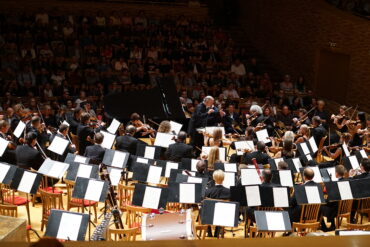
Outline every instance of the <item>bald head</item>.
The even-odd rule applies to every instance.
[[[126,128],[126,133],[132,136],[136,133],[136,128],[132,125],[128,125]]]

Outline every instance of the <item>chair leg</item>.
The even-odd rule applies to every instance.
[[[94,213],[95,215],[94,219],[94,223],[97,223],[97,210],[98,204],[95,204],[94,207]]]
[[[29,202],[26,203],[26,208],[28,219],[28,225],[31,225],[30,212],[29,206]]]

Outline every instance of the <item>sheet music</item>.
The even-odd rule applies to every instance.
[[[10,168],[10,166],[5,164],[0,163],[0,183],[2,183],[6,176]]]
[[[74,162],[81,163],[86,163],[87,159],[86,157],[78,155],[76,155],[74,159]]]
[[[61,123],[65,125],[70,126],[70,124],[65,120]]]
[[[307,154],[306,157],[308,161],[309,161],[313,160],[311,155],[309,154]]]
[[[44,175],[51,177],[60,179],[60,177],[61,179],[68,168],[69,166],[69,164],[55,161],[51,160],[49,160],[49,166],[51,166],[50,170],[45,174]]]
[[[348,157],[352,167],[352,169],[358,169],[360,166],[358,160],[356,156],[350,156]]]
[[[107,131],[111,133],[111,134],[115,134],[117,131],[121,123],[117,120],[114,118],[111,123],[111,124],[107,129]]]
[[[284,219],[283,216],[282,212],[266,212],[267,228],[271,231],[284,231],[285,229]]]
[[[299,169],[302,168],[302,165],[299,158],[293,158],[292,161],[297,171],[301,170]]]
[[[258,174],[256,169],[241,169],[241,182],[243,186],[246,185],[252,185],[261,184],[261,180]]]
[[[104,181],[90,180],[89,179],[88,184],[84,199],[87,200],[98,202],[100,199],[102,192],[104,184]]]
[[[157,209],[158,209],[159,204],[160,200],[161,192],[162,191],[161,188],[156,188],[147,186],[145,190],[142,207],[146,208]]]
[[[353,199],[353,195],[352,194],[350,185],[349,181],[343,181],[341,182],[337,182],[338,188],[340,194],[341,200],[349,200]]]
[[[78,168],[78,171],[76,177],[90,178],[92,169],[92,166],[90,165],[80,164]]]
[[[110,176],[111,183],[113,186],[117,186],[121,178],[121,174],[122,170],[121,169],[111,168],[109,174],[109,178]]]
[[[115,151],[114,154],[112,161],[111,166],[116,167],[122,168],[126,157],[127,153],[122,152],[118,151]]]
[[[178,163],[172,162],[166,162],[165,177],[167,178],[171,177],[170,176],[171,169],[178,169],[179,165]]]
[[[61,218],[56,238],[59,239],[77,241],[78,236],[82,219],[82,215],[73,214],[69,213],[63,213],[61,217]]]
[[[243,149],[244,150],[247,149],[251,150],[252,153],[255,150],[253,141],[236,141],[238,142],[234,142],[235,146],[235,148],[237,151],[237,155],[243,155],[244,153]]]
[[[351,155],[350,154],[348,147],[346,143],[343,143],[342,146],[343,149],[345,154],[347,157]]]
[[[171,131],[174,131],[176,135],[180,132],[183,125],[179,123],[172,121],[170,121],[171,129]]]
[[[165,147],[163,148],[168,148],[170,144],[174,144],[175,142],[174,137],[176,136],[174,135],[165,133],[157,132],[157,133],[154,144],[156,146]]]
[[[148,164],[149,162],[149,160],[144,158],[137,157],[136,162],[139,163]]]
[[[309,147],[308,149],[307,143],[304,142],[300,144],[304,155],[310,154]]]
[[[317,186],[305,186],[305,188],[307,199],[308,204],[320,204],[321,202],[319,191]]]
[[[281,170],[279,171],[280,183],[282,186],[293,187],[293,182],[292,175],[290,170]]]
[[[17,189],[19,191],[27,193],[30,193],[31,190],[36,178],[37,174],[32,172],[24,171],[23,175]]]
[[[187,182],[190,183],[202,183],[202,178],[190,176],[188,176]]]
[[[315,153],[319,150],[318,149],[316,142],[312,136],[309,140],[309,143],[314,154]]]
[[[226,158],[226,149],[223,147],[219,147],[219,159],[221,160],[225,160]],[[208,146],[203,146],[202,149],[202,153],[207,154],[205,155],[209,155],[209,153],[212,147]]]
[[[101,144],[102,147],[107,149],[111,149],[115,140],[116,136],[115,135],[104,131],[100,131],[104,136],[103,142]]]
[[[236,205],[232,203],[226,203],[219,202],[215,203],[213,222],[213,225],[222,226],[232,227],[234,226]]]
[[[258,141],[263,141],[265,143],[270,143],[271,141],[269,137],[268,133],[266,129],[262,129],[264,130],[257,131],[256,133]]]
[[[197,170],[196,166],[199,161],[200,160],[195,159],[191,159],[191,171],[197,171]]]
[[[286,187],[274,187],[273,190],[274,206],[277,207],[289,207],[289,203],[288,192]]]
[[[323,182],[322,177],[320,171],[318,167],[308,167],[311,168],[314,172],[314,176],[313,181],[317,183],[321,183]]]
[[[58,136],[55,136],[53,140],[48,148],[48,150],[49,150],[60,155],[64,155],[62,154],[66,151],[65,150],[69,144],[69,141],[66,139],[62,138]]]
[[[235,173],[231,172],[224,172],[224,177],[223,186],[227,188],[230,188],[231,186],[235,186]]]
[[[338,179],[335,174],[335,167],[330,167],[325,169],[327,170],[329,176],[330,176],[331,181],[338,181]]]
[[[2,157],[9,143],[10,142],[0,137],[0,157]]]
[[[182,203],[195,203],[195,184],[188,184],[180,183],[179,186],[179,202]]]
[[[152,164],[149,168],[149,170],[147,178],[147,182],[149,183],[153,183],[158,184],[160,183],[160,179],[162,170],[162,167],[152,166]]]
[[[149,146],[145,146],[144,158],[150,159],[154,159],[155,153],[155,147]]]
[[[274,160],[277,167],[279,165],[277,164],[281,161],[284,161],[284,158],[275,158]]]
[[[361,149],[360,152],[360,153],[363,159],[364,158],[368,158],[367,154],[366,154],[365,150]]]
[[[19,122],[16,128],[13,133],[15,137],[19,138],[22,134],[26,126],[26,125],[23,121],[19,121]]]
[[[245,188],[247,204],[248,204],[248,207],[260,206],[261,204],[261,199],[259,187],[259,186],[254,185],[256,186],[246,186]]]
[[[236,173],[237,171],[237,164],[235,163],[224,163],[224,166],[225,172],[232,172]]]

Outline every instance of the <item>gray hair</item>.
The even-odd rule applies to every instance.
[[[283,137],[283,140],[289,140],[294,141],[294,132],[292,131],[286,131]]]
[[[262,112],[263,112],[261,107],[258,105],[253,105],[250,107],[250,111],[252,112],[256,112],[258,114],[262,114]]]
[[[214,98],[213,97],[208,95],[208,96],[205,97],[203,102],[208,102],[209,100],[213,100],[214,102]]]

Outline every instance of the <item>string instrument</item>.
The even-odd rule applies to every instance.
[[[270,146],[272,147],[269,147],[269,151],[273,153],[278,153],[278,152],[283,150],[283,147],[274,146]]]
[[[153,129],[150,125],[146,124],[145,124],[139,120],[137,122],[132,125],[137,128],[141,128],[143,130],[142,135],[143,136],[148,135],[146,134],[151,134],[149,135],[154,136],[155,131],[156,132],[154,128]]]
[[[329,146],[324,146],[323,149],[325,148],[326,149],[330,149],[328,150],[333,149],[340,147],[342,144],[340,143],[334,143],[336,144],[327,145]]]

